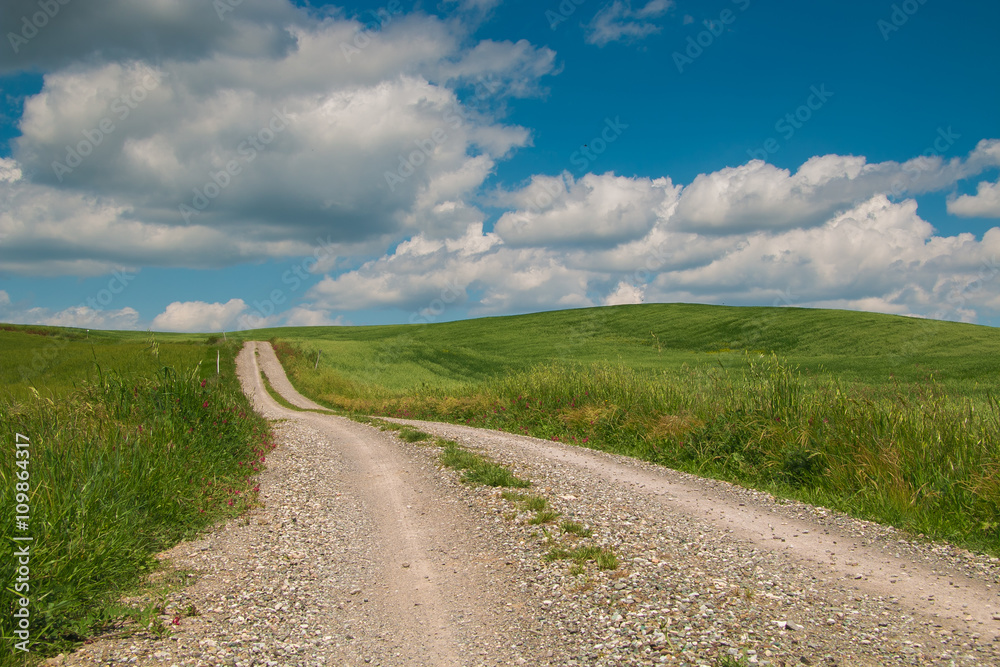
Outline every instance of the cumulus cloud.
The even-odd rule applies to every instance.
[[[156,316],[152,321],[151,328],[158,331],[189,332],[213,332],[239,329],[239,319],[247,310],[247,304],[241,299],[232,299],[225,303],[208,303],[200,301],[174,302],[168,305],[163,313]]]
[[[566,173],[558,177],[535,176],[525,188],[500,197],[503,201],[518,208],[502,215],[496,224],[495,232],[510,246],[568,245],[614,245],[646,236],[657,220],[669,216],[679,191],[668,178],[655,179],[627,178],[608,173],[602,175],[588,174],[578,180]]]
[[[0,165],[0,184],[9,187],[0,207],[0,219],[17,239],[19,252],[0,254],[0,267],[17,273],[93,272],[128,255],[147,265],[205,267],[224,266],[248,260],[301,253],[318,234],[329,235],[339,244],[397,241],[420,231],[444,238],[483,217],[469,202],[498,160],[531,141],[527,129],[502,123],[494,114],[465,105],[454,88],[488,75],[495,97],[533,95],[540,78],[554,71],[554,53],[523,42],[482,42],[466,45],[463,27],[424,14],[399,14],[368,33],[358,20],[301,13],[255,19],[254,3],[245,2],[237,9],[242,20],[285,26],[295,48],[248,53],[234,48],[212,47],[196,60],[167,52],[153,63],[134,51],[116,59],[108,55],[47,73],[42,91],[26,99],[12,158]],[[123,240],[119,244],[93,244],[96,235]],[[22,225],[24,215],[45,221],[44,225]],[[180,2],[179,22],[195,10]],[[78,209],[88,221],[80,235]],[[129,240],[145,239],[138,249]]]
[[[603,300],[603,305],[611,306],[615,305],[638,304],[644,302],[644,294],[645,290],[643,286],[632,284],[625,281],[619,282],[614,291],[607,295]]]
[[[883,195],[879,195],[817,227],[771,232],[759,231],[742,238],[709,263],[679,271],[666,271],[656,276],[647,292],[648,299],[738,304],[769,303],[780,298],[780,305],[802,305],[830,307],[846,304],[863,305],[886,312],[923,315],[951,319],[972,319],[977,309],[993,313],[1000,304],[982,282],[1000,280],[1000,229],[989,230],[979,242],[972,233],[946,237],[935,235],[931,225],[919,217],[915,200],[893,203]]]
[[[951,214],[963,217],[975,217],[1000,218],[1000,181],[993,183],[983,181],[978,183],[976,195],[962,195],[947,202],[947,210]]]
[[[586,42],[602,47],[614,41],[635,41],[660,32],[661,27],[653,21],[664,15],[675,3],[671,0],[650,0],[641,7],[633,10],[631,0],[615,0],[597,13],[587,27]]]
[[[10,183],[18,181],[22,178],[22,173],[16,161],[10,158],[0,158],[0,182]]]
[[[660,221],[643,237],[604,250],[573,247],[511,247],[498,234],[471,227],[463,237],[450,240],[430,240],[419,236],[380,258],[339,276],[325,278],[307,294],[312,302],[330,311],[389,306],[411,311],[411,321],[424,321],[460,304],[479,314],[624,303],[673,301],[738,304],[762,304],[862,308],[884,312],[971,321],[983,315],[1000,312],[1000,291],[989,287],[1000,279],[1000,228],[988,231],[980,242],[971,234],[940,236],[917,213],[915,200],[894,202],[879,194],[812,227],[705,236],[671,229],[669,219]],[[472,292],[479,296],[473,303],[467,298]]]
[[[810,158],[794,173],[759,160],[697,176],[681,193],[674,222],[678,229],[708,233],[727,233],[760,229],[785,229],[821,224],[833,215],[877,194],[910,195],[940,190],[992,166],[997,159],[995,142],[982,142],[964,161],[958,158],[947,161],[938,156],[915,158],[902,163],[894,162],[870,163],[862,156],[827,155]]]
[[[331,317],[330,310],[314,309],[302,306],[293,308],[284,313],[284,324],[287,326],[348,326],[349,324],[341,314],[336,317]]]

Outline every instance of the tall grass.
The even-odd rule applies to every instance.
[[[726,479],[783,495],[829,506],[935,538],[942,538],[1000,554],[1000,403],[991,395],[982,400],[952,395],[931,377],[922,382],[892,383],[875,387],[806,376],[774,355],[748,354],[739,369],[704,368],[655,371],[605,363],[587,364],[555,363],[495,376],[457,393],[431,389],[390,397],[346,397],[327,392],[327,401],[344,409],[398,417],[444,420],[524,434],[622,453],[694,473]]]
[[[14,535],[31,535],[30,578],[31,651],[43,654],[61,651],[108,626],[120,612],[114,603],[120,595],[134,587],[155,564],[153,555],[224,517],[235,515],[252,504],[257,490],[252,478],[263,466],[272,444],[267,422],[253,412],[236,379],[232,360],[235,349],[227,349],[222,374],[216,378],[214,366],[204,379],[197,367],[184,370],[152,366],[156,370],[95,367],[92,379],[61,396],[45,397],[34,391],[32,398],[0,401],[0,436],[9,444],[0,460],[0,497],[10,507],[15,494],[13,440],[17,432],[30,438],[30,519],[27,531],[18,530],[11,519],[0,524],[5,563],[10,565]],[[0,578],[0,631],[5,645],[0,664],[18,664],[11,651],[15,602],[13,567],[4,566]]]

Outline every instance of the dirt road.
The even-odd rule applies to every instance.
[[[197,572],[196,583],[171,597],[174,608],[196,605],[204,613],[183,620],[170,637],[98,642],[71,657],[67,664],[105,664],[133,658],[133,664],[338,665],[657,664],[1000,665],[1000,563],[943,545],[919,543],[893,530],[719,482],[704,480],[621,457],[514,435],[445,424],[409,422],[416,428],[459,442],[502,463],[533,482],[530,492],[546,498],[559,519],[539,526],[530,522],[534,515],[493,489],[467,486],[437,464],[437,447],[403,442],[391,434],[338,417],[283,409],[262,389],[258,366],[284,398],[303,409],[319,407],[293,390],[268,343],[249,343],[237,361],[246,392],[275,424],[280,443],[261,478],[262,510],[171,551],[172,562]],[[615,551],[621,567],[607,571],[545,556],[586,545]],[[593,535],[581,538],[559,530],[565,519],[588,527]]]

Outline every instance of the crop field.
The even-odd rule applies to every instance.
[[[918,534],[1000,554],[1000,331],[989,327],[847,311],[653,304],[565,311],[427,325],[285,329],[257,333],[276,340],[279,355],[297,389],[319,402],[346,412],[448,421],[497,429],[627,454],[689,472],[725,479],[895,525]]]
[[[119,597],[135,592],[155,567],[154,554],[226,517],[235,516],[256,502],[254,476],[265,464],[271,445],[268,423],[253,412],[238,385],[233,361],[238,345],[194,337],[5,326],[0,332],[0,431],[5,444],[0,466],[0,492],[6,504],[0,531],[7,563],[28,544],[26,574],[5,567],[0,602],[0,631],[8,645],[17,643],[14,612],[19,593],[31,596],[31,650],[42,655],[57,653],[99,632],[164,629],[156,605],[121,606]],[[5,652],[0,664],[15,660],[14,652]]]

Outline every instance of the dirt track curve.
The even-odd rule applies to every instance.
[[[667,664],[674,665],[757,664],[890,665],[1000,665],[1000,563],[946,545],[921,543],[891,529],[718,482],[701,479],[621,457],[526,437],[447,424],[408,422],[417,428],[458,442],[512,467],[565,518],[590,526],[594,535],[581,542],[615,550],[621,568],[602,572],[591,564],[571,573],[568,561],[547,562],[543,557],[555,547],[572,548],[577,538],[561,534],[556,524],[533,526],[529,515],[491,489],[468,487],[437,465],[435,446],[405,443],[388,433],[340,417],[282,409],[262,388],[260,369],[289,402],[307,410],[321,407],[294,391],[268,343],[247,343],[237,362],[244,388],[262,413],[274,420],[279,443],[260,479],[263,508],[166,554],[175,565],[194,571],[193,584],[171,595],[164,618],[192,604],[202,613],[184,618],[169,636],[99,640],[59,664],[252,665],[350,665]]]

